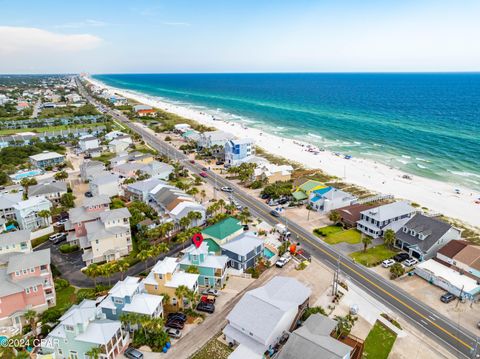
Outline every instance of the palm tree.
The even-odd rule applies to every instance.
[[[114,263],[110,262],[111,263],[107,263],[101,266],[103,276],[107,277],[108,279],[109,287],[111,284],[111,276],[117,271],[115,267]]]
[[[203,188],[200,192],[200,196],[202,200],[202,204],[205,199],[206,197],[206,192]]]
[[[170,241],[171,237],[171,232],[174,228],[174,224],[171,222],[167,222],[162,225],[165,232],[166,237],[167,235],[167,240]]]
[[[364,246],[364,252],[366,252],[367,251],[368,247],[372,242],[372,238],[368,236],[362,236],[362,242]]]
[[[247,225],[250,220],[251,215],[249,210],[248,207],[244,207],[240,213],[239,212],[238,218],[240,219],[241,223]]]
[[[26,312],[25,311],[24,317],[27,322],[28,322],[35,337],[36,339],[37,335],[37,327],[36,329],[37,323],[37,314],[33,309],[32,311],[31,309]]]
[[[153,256],[153,252],[150,248],[150,250],[144,250],[140,251],[137,255],[137,258],[145,263],[145,271],[147,271],[148,265],[148,259],[152,257]]]
[[[51,212],[48,210],[40,210],[42,211],[37,212],[38,217],[42,218],[44,226],[48,226],[50,221],[49,219],[51,215]]]
[[[331,211],[329,215],[329,219],[336,225],[341,221],[341,216],[339,212],[337,211]]]
[[[191,188],[191,189],[187,191],[187,195],[188,194],[192,196],[196,199],[196,196],[199,192],[198,188],[194,187]]]
[[[198,299],[198,294],[195,292],[191,290],[188,290],[186,297],[190,304],[190,305],[192,308],[196,306],[195,305]]]
[[[130,266],[130,264],[127,260],[123,259],[116,261],[116,265],[118,270],[121,274],[121,281],[122,279],[123,281],[125,272],[127,271]]]
[[[139,316],[141,315],[134,313],[129,313],[123,312],[120,316],[120,320],[121,322],[124,326],[125,327],[129,329],[133,329],[133,325],[138,325],[139,321]],[[132,340],[134,339],[135,331],[134,329],[132,332]]]
[[[310,211],[311,213],[312,207],[309,203],[308,205],[307,203],[306,208],[308,212],[307,213],[307,221],[309,221]]]
[[[101,351],[100,347],[92,347],[89,351],[85,352],[85,355],[89,357],[91,359],[99,359],[100,357]]]
[[[33,185],[35,185],[37,184],[37,180],[34,178],[23,178],[20,182],[21,185],[24,189],[24,196],[27,200],[28,198],[28,188]]]
[[[387,229],[384,234],[383,236],[384,240],[384,242],[388,247],[392,248],[394,245],[396,241],[396,236],[395,231],[391,229]]]
[[[217,203],[220,210],[223,212],[223,210],[226,204],[225,200],[221,199],[217,201]]]
[[[355,322],[358,318],[354,317],[350,314],[347,315],[342,317],[343,316],[335,316],[335,318],[333,318],[337,321],[336,334],[337,336],[346,337],[351,331]]]
[[[184,217],[183,217],[179,220],[179,224],[182,228],[184,230],[189,227],[189,226],[191,223],[191,219],[186,216]]]
[[[201,213],[197,211],[191,211],[193,212],[189,212],[187,216],[191,221],[191,222],[196,224],[200,220],[203,218],[202,213]]]
[[[232,203],[228,203],[230,204],[226,204],[225,209],[227,214],[233,214],[235,212],[236,208],[236,206]]]
[[[168,253],[169,249],[168,245],[165,243],[160,243],[152,247],[153,256],[155,257],[161,254],[162,253]]]
[[[188,296],[189,291],[190,291],[188,287],[184,285],[181,285],[177,287],[175,291],[175,295],[182,304],[182,308],[184,303],[183,300],[186,296]]]
[[[101,275],[102,273],[101,267],[94,263],[92,263],[84,270],[84,274],[93,279],[95,288],[97,285],[97,277]]]

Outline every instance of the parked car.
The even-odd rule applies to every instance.
[[[284,267],[291,259],[291,257],[290,253],[286,252],[288,253],[286,253],[276,261],[275,265],[280,268]]]
[[[270,215],[274,216],[275,217],[280,217],[280,215],[276,210],[272,210],[271,212],[270,210]]]
[[[195,161],[193,160],[188,161],[192,164],[195,164]]]
[[[243,225],[243,227],[244,231],[248,231],[249,230],[249,226],[250,225],[247,224]]]
[[[406,260],[402,263],[405,265],[409,267],[410,267],[418,263],[418,261],[414,258],[410,258]]]
[[[172,338],[179,339],[182,335],[181,331],[178,329],[170,328],[166,328],[165,332],[168,333],[166,334]]]
[[[268,199],[271,197],[267,194],[264,193],[260,195],[260,198],[266,200],[264,199]]]
[[[206,167],[202,167],[202,171],[208,171],[208,168]]]
[[[204,171],[203,171],[199,173],[200,176],[204,178],[206,178],[208,176],[206,172]]]
[[[444,303],[449,303],[455,299],[455,295],[454,295],[451,293],[444,293],[440,298],[440,300]]]
[[[126,349],[124,353],[124,356],[130,359],[141,359],[144,357],[142,353],[136,349],[130,347]]]
[[[209,288],[204,290],[200,293],[203,295],[209,295],[218,296],[220,294],[218,290],[213,288]]]
[[[176,319],[181,321],[186,322],[187,318],[187,315],[183,313],[179,312],[174,312],[176,313],[169,313],[167,319],[167,321],[171,319]]]
[[[408,253],[403,252],[394,256],[393,259],[397,262],[402,262],[406,260],[410,257]]]
[[[201,298],[201,302],[214,304],[216,300],[216,297],[212,295],[202,295]]]
[[[167,327],[175,329],[183,329],[185,324],[181,321],[179,320],[175,320],[171,319],[173,320],[168,320],[165,325],[165,327]]]
[[[67,238],[67,234],[65,233],[55,233],[49,237],[49,242],[50,240],[53,244],[57,244],[61,242]]]
[[[229,193],[233,192],[233,189],[231,187],[223,186],[225,187],[221,187],[221,191]]]
[[[197,308],[195,308],[199,311],[206,312],[211,314],[214,313],[215,309],[215,308],[214,304],[207,303],[201,302],[197,305]]]
[[[85,197],[89,198],[93,197],[93,194],[89,191],[88,191],[84,193]]]
[[[387,259],[383,261],[382,262],[382,267],[387,268],[391,267],[395,262],[395,260],[391,259]]]
[[[216,161],[216,165],[222,165],[225,163],[222,161]]]
[[[283,198],[278,200],[278,204],[282,205],[287,203],[288,202],[288,198]]]

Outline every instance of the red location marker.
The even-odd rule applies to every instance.
[[[197,233],[193,235],[192,240],[193,244],[197,247],[195,248],[199,248],[202,243],[204,239],[201,233]]]

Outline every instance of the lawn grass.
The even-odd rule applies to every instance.
[[[361,234],[355,229],[344,230],[341,226],[332,225],[324,227],[313,230],[315,234],[322,237],[325,242],[331,245],[334,245],[338,243],[345,242],[351,244],[357,244],[361,242]]]
[[[107,152],[97,157],[94,157],[91,159],[102,162],[106,165],[107,165],[111,162],[109,161],[116,156],[116,154],[112,152]]]
[[[364,343],[364,349],[362,358],[367,359],[367,358],[374,359],[384,359],[388,358],[390,352],[393,346],[396,339],[396,334],[392,332],[383,325],[377,321],[369,333]]]
[[[64,312],[72,305],[76,303],[76,290],[73,286],[69,285],[68,287],[62,288],[56,291],[56,304],[55,308],[59,309],[60,311]]]
[[[231,348],[217,340],[218,335],[214,335],[216,336],[208,342],[196,353],[189,359],[227,359],[228,357],[233,351]]]
[[[63,125],[53,126],[34,128],[9,129],[0,130],[0,135],[9,135],[24,132],[32,132],[37,133],[57,131],[70,129],[83,128],[92,128],[100,126],[105,126],[105,123],[87,123],[85,124],[77,124]]]
[[[384,260],[393,257],[396,253],[396,252],[388,248],[383,244],[373,247],[369,248],[366,252],[362,251],[355,252],[350,254],[350,257],[354,259],[357,262],[368,267],[375,266],[379,264]]]

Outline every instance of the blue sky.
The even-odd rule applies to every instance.
[[[115,1],[110,0],[54,1],[10,1],[0,0],[0,73],[45,73],[68,72],[116,73],[127,72],[290,72],[320,71],[480,71],[480,1],[467,0],[362,0],[296,1],[272,0],[231,0],[215,1],[155,0]]]

